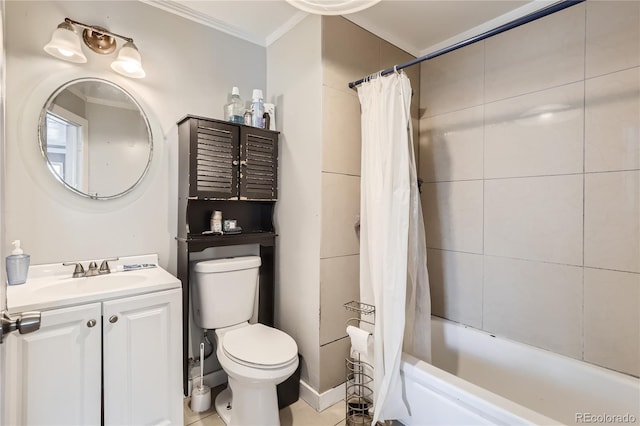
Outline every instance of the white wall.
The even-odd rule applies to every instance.
[[[321,54],[321,19],[317,16],[309,16],[281,38],[267,48],[267,80],[269,101],[277,105],[276,118],[277,129],[281,132],[279,154],[279,200],[276,205],[275,224],[279,235],[277,248],[275,324],[294,338],[304,359],[301,378],[314,389],[319,389],[319,280],[322,140],[322,77]]]
[[[4,20],[4,0],[0,0],[0,241],[4,241],[5,228],[4,199],[4,182],[5,158],[4,154],[5,138],[5,55]],[[5,275],[4,268],[0,268],[0,311],[5,309],[6,301]],[[5,406],[4,389],[4,382],[0,378],[0,422],[4,421]],[[6,368],[5,364],[6,354],[6,345],[0,345],[0,372],[2,372],[2,377],[7,377],[4,373]],[[0,259],[4,259],[5,248],[0,244]]]
[[[32,264],[130,255],[141,253],[159,253],[161,264],[175,273],[175,248],[177,197],[177,132],[176,121],[188,113],[220,118],[231,86],[240,86],[242,97],[247,98],[252,88],[266,88],[266,49],[136,1],[96,1],[26,2],[12,1],[6,3],[7,107],[6,216],[7,235],[3,242],[5,249],[11,239],[21,239],[26,252],[32,255]],[[150,171],[138,189],[118,200],[100,201],[84,199],[66,190],[48,172],[38,147],[36,130],[39,113],[49,94],[64,82],[77,77],[96,77],[108,79],[123,87],[141,103],[150,119],[154,136],[154,158]],[[66,16],[88,24],[99,25],[133,38],[141,53],[147,77],[141,80],[127,79],[112,72],[109,66],[114,56],[100,57],[84,48],[89,62],[82,65],[70,64],[51,57],[42,50],[56,27]]]

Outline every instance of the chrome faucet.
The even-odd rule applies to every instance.
[[[102,261],[99,268],[98,267],[96,261],[91,261],[86,272],[83,266],[80,262],[66,262],[62,264],[65,266],[75,266],[75,268],[72,277],[74,278],[87,277],[91,277],[99,275],[110,274],[110,268],[108,262],[113,261],[119,260],[119,258],[110,258]]]
[[[89,265],[88,269],[85,274],[86,277],[90,277],[94,276],[99,275],[99,273],[97,265],[95,261],[91,261]]]
[[[108,262],[113,261],[118,261],[119,259],[117,256],[116,258],[106,259],[102,261],[98,272],[100,274],[109,274],[110,272],[110,268]]]
[[[73,278],[77,278],[84,277],[85,275],[85,271],[83,266],[80,262],[76,263],[72,262],[65,262],[61,265],[66,266],[75,266],[75,268],[72,276]]]

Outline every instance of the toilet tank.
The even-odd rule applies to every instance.
[[[192,301],[194,321],[200,328],[211,329],[223,328],[248,321],[253,314],[255,298],[258,282],[258,273],[261,262],[260,256],[238,257],[192,262],[190,279],[193,297]]]

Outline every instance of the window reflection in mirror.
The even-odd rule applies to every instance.
[[[46,112],[46,138],[47,157],[54,172],[64,180],[67,184],[84,193],[88,193],[88,162],[86,144],[88,140],[88,121],[82,117],[76,115],[61,107],[54,105],[51,111]]]
[[[41,150],[47,161],[49,170],[68,188],[81,195],[98,199],[114,198],[125,194],[135,187],[141,180],[149,167],[152,151],[151,133],[147,118],[137,102],[125,91],[111,82],[97,79],[79,79],[66,84],[57,90],[50,98],[42,111],[39,130]]]

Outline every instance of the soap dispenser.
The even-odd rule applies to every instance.
[[[24,254],[24,253],[20,246],[20,240],[16,240],[12,242],[15,247],[11,255],[6,257],[6,262],[7,280],[9,285],[14,285],[23,284],[27,281],[28,270],[30,262],[30,255]]]

